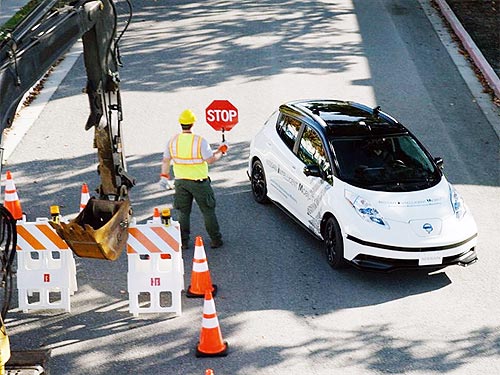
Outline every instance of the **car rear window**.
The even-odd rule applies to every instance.
[[[277,124],[277,132],[280,137],[290,150],[293,150],[294,145],[299,131],[302,123],[298,120],[288,116],[284,115],[280,119]]]

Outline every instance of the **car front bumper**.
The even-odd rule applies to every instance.
[[[354,267],[361,269],[385,272],[393,271],[398,269],[427,268],[442,268],[451,265],[469,266],[477,261],[477,256],[475,250],[477,243],[477,233],[472,236],[456,243],[439,246],[429,247],[400,247],[367,242],[351,236],[347,236],[345,240],[344,253],[346,260],[350,262]]]

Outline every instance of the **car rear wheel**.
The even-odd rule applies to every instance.
[[[343,248],[343,241],[341,232],[340,227],[338,223],[334,217],[329,217],[326,222],[323,235],[327,260],[331,267],[337,269],[343,267],[345,264]]]
[[[267,185],[263,166],[260,160],[256,160],[252,165],[251,178],[251,183],[253,196],[256,202],[263,204],[268,202],[267,191]]]

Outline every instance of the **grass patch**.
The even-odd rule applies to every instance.
[[[25,5],[17,12],[7,21],[2,25],[0,25],[0,43],[1,43],[9,38],[9,35],[39,4],[43,2],[43,0],[31,0]],[[56,7],[61,7],[69,3],[69,0],[57,1]]]

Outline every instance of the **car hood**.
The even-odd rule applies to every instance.
[[[390,220],[408,223],[414,221],[428,221],[432,219],[443,220],[453,215],[449,191],[449,184],[443,176],[440,183],[431,188],[423,190],[411,192],[384,192],[359,189],[355,189],[354,193],[358,194],[370,202],[379,212],[385,219]]]

